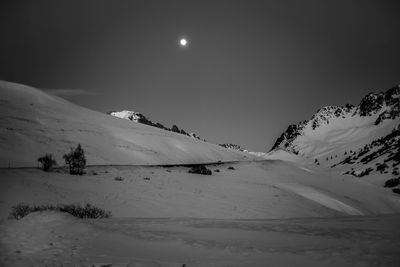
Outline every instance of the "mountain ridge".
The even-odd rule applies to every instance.
[[[298,123],[289,125],[287,129],[278,138],[270,150],[282,149],[297,154],[304,152],[296,146],[295,141],[298,137],[311,130],[314,131],[329,124],[331,119],[345,119],[352,118],[357,116],[361,119],[368,118],[373,118],[372,120],[374,125],[378,125],[387,120],[394,120],[400,116],[400,85],[393,87],[385,92],[375,93],[370,93],[363,97],[359,105],[356,106],[348,104],[344,106],[326,106],[319,109],[317,111],[309,120],[305,120]]]
[[[158,122],[156,123],[155,123],[149,119],[144,115],[142,113],[128,110],[123,110],[121,111],[111,111],[106,113],[109,114],[109,115],[123,119],[129,120],[133,122],[140,123],[151,126],[155,127],[168,131],[170,131],[182,134],[202,141],[207,141],[205,140],[200,138],[200,136],[195,133],[191,132],[191,133],[186,132],[184,129],[179,129],[179,127],[175,125],[174,125],[170,128],[166,127],[162,124]]]
[[[384,92],[370,93],[363,97],[358,105],[328,106],[321,108],[308,120],[302,121],[296,124],[289,125],[286,131],[281,134],[270,151],[264,156],[268,159],[279,159],[294,162],[299,165],[315,171],[329,172],[335,175],[352,176],[379,186],[385,186],[388,181],[400,181],[399,173],[400,157],[400,86],[398,85]],[[392,190],[400,190],[396,188]]]

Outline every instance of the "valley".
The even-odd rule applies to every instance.
[[[161,128],[127,118],[119,118],[87,109],[28,86],[0,81],[0,146],[3,152],[0,156],[0,266],[49,265],[80,266],[262,266],[271,261],[275,267],[302,264],[309,266],[397,266],[400,261],[397,250],[400,240],[400,233],[397,226],[400,212],[400,197],[393,189],[398,188],[398,116],[392,112],[398,106],[396,89],[385,98],[388,105],[371,105],[375,111],[362,116],[358,115],[358,107],[348,107],[348,112],[337,116],[337,109],[323,108],[313,120],[287,129],[270,152],[250,152],[234,144],[217,145],[194,138],[189,134]],[[55,207],[63,205],[83,206],[90,204],[111,214],[111,219],[79,219],[59,210],[45,210],[27,213],[18,220],[9,217],[13,207],[20,204],[35,207]],[[83,148],[86,166],[82,175],[71,175],[63,161],[65,153],[80,143]],[[37,158],[52,153],[54,164],[47,172],[41,169]],[[318,117],[319,126],[312,129]],[[392,178],[391,187],[385,187]],[[361,171],[370,168],[367,174]]]

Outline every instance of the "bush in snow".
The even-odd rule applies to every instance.
[[[76,205],[72,204],[66,205],[56,205],[58,206],[48,205],[31,206],[27,204],[21,203],[20,204],[13,206],[9,214],[9,218],[18,220],[24,217],[33,212],[48,211],[46,210],[54,211],[65,212],[79,218],[88,218],[92,219],[103,218],[107,218],[111,217],[111,212],[102,209],[90,204],[86,204],[85,206]]]
[[[56,161],[54,159],[52,154],[46,154],[46,155],[39,158],[38,159],[37,161],[42,164],[41,168],[42,170],[47,172],[48,171],[55,165],[56,165]]]
[[[74,175],[76,174],[81,175],[85,172],[84,171],[86,164],[86,160],[84,152],[84,151],[79,143],[76,149],[75,147],[75,151],[72,147],[70,153],[64,155],[63,157],[67,165],[69,166],[70,174]]]
[[[193,165],[189,171],[189,173],[193,173],[205,175],[211,175],[212,173],[213,172],[209,169],[208,169],[203,165],[195,165],[194,167]]]
[[[61,212],[66,212],[76,217],[81,218],[88,218],[92,219],[103,218],[107,218],[111,217],[111,212],[107,211],[90,204],[86,204],[85,206],[71,204],[69,205],[62,205],[55,207],[55,210],[59,210]]]
[[[226,169],[232,170],[236,170],[235,169],[233,166],[230,166]]]

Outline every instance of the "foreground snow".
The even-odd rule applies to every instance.
[[[399,215],[346,217],[338,218],[319,218],[272,220],[229,220],[178,218],[116,218],[101,220],[80,220],[66,214],[51,212],[31,214],[19,221],[10,221],[0,226],[0,239],[2,251],[0,258],[0,265],[5,266],[116,266],[196,266],[352,266],[399,266],[400,260],[398,249],[400,242]]]

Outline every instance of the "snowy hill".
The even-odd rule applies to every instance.
[[[175,125],[172,126],[172,128],[168,128],[159,122],[155,123],[150,120],[141,113],[133,111],[125,110],[121,111],[114,111],[108,112],[109,115],[120,118],[132,121],[138,123],[140,123],[159,128],[167,131],[171,131],[195,138],[199,140],[203,140],[195,133],[188,133],[184,130]]]
[[[87,156],[89,165],[102,164],[131,164],[135,165],[199,163],[207,162],[249,160],[255,158],[250,155],[230,150],[183,135],[138,123],[134,123],[116,118],[75,105],[65,100],[28,86],[8,82],[0,81],[0,148],[2,152],[0,156],[0,167],[16,167],[37,166],[37,158],[47,153],[52,153],[59,163],[63,162],[62,155],[68,151],[70,147],[74,147],[79,143],[83,146]]]
[[[112,116],[132,121],[138,123],[140,123],[148,125],[169,131],[171,131],[192,137],[199,140],[206,141],[199,136],[195,133],[188,133],[184,130],[179,128],[175,125],[171,128],[166,127],[160,123],[154,123],[141,113],[127,110],[121,111],[113,111],[106,113]],[[253,156],[265,158],[266,153],[262,152],[251,152],[243,148],[239,145],[230,143],[224,143],[218,145],[230,150],[234,150],[247,153]]]

